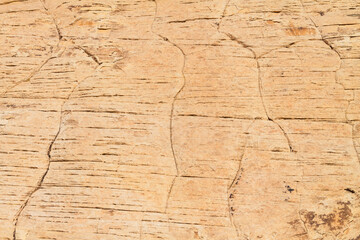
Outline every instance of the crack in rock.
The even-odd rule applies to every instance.
[[[322,36],[321,32],[318,25],[315,22],[307,13],[304,5],[303,0],[300,0],[301,5],[304,12],[313,24],[314,28],[315,27],[319,34],[321,39],[330,49],[336,53],[339,58],[340,62],[340,66],[339,67],[335,72],[335,82],[343,87],[344,91],[346,90],[345,86],[338,80],[337,73],[341,68],[342,66],[342,58],[338,50],[330,44],[330,42]],[[348,100],[348,105],[345,111],[345,115],[346,123],[348,123],[352,128],[352,138],[353,146],[359,163],[360,165],[360,156],[355,144],[354,133],[354,127],[351,120],[348,119],[347,114],[350,103],[355,100],[353,98],[352,100]],[[355,91],[353,88],[352,93],[353,91],[353,96],[355,96]]]
[[[259,59],[264,55],[262,55],[258,57],[253,49],[248,45],[241,41],[231,34],[230,33],[222,32],[220,30],[220,25],[219,23],[218,30],[219,32],[226,35],[230,40],[235,41],[235,42],[251,52],[253,56],[253,58],[256,62],[257,66],[258,78],[258,90],[262,104],[267,120],[271,121],[272,122],[277,125],[287,140],[288,145],[290,153],[291,152],[296,152],[293,148],[292,144],[288,135],[281,125],[271,117],[270,116],[266,107],[263,95],[261,73],[261,68],[259,63]],[[292,43],[288,45],[290,46],[296,43]]]
[[[103,63],[99,61],[98,58],[99,57],[97,57],[93,54],[89,52],[89,51],[84,48],[80,46],[77,46],[77,48],[81,50],[90,57],[92,58],[97,65],[101,65]]]
[[[33,76],[41,70],[45,64],[46,64],[52,59],[57,58],[54,56],[50,56],[37,68],[32,72],[30,74],[26,79],[22,80],[21,80],[17,82],[12,86],[5,90],[2,94],[2,96],[4,96],[9,92],[21,84],[27,82],[29,82]],[[51,50],[50,55],[52,55],[52,51]]]
[[[37,68],[32,72],[30,74],[26,79],[18,81],[14,85],[7,89],[2,93],[2,96],[7,94],[7,93],[21,84],[25,82],[31,81],[30,80],[31,78],[42,69],[45,64],[50,60],[56,58],[56,56],[53,56],[54,52],[54,50],[52,49],[49,54],[50,56]],[[41,3],[46,12],[53,20],[53,22],[57,31],[58,37],[58,42],[55,48],[57,50],[62,39],[63,38],[54,18],[50,13],[44,2],[46,0],[40,0]],[[6,4],[16,2],[21,2],[23,1],[13,0],[15,1],[10,1],[3,4]]]
[[[71,97],[74,92],[78,87],[80,83],[93,76],[90,76],[85,78],[81,81],[78,81],[77,83],[73,88],[67,97],[63,102],[61,106],[60,113],[59,125],[58,130],[52,141],[50,143],[47,152],[48,159],[48,163],[45,171],[37,183],[36,187],[28,194],[24,203],[23,203],[15,216],[13,221],[14,223],[13,240],[16,240],[16,232],[19,218],[33,196],[39,189],[41,189],[43,183],[49,171],[51,163],[51,152],[53,148],[53,146],[59,135],[61,131],[63,123],[63,116],[65,112],[64,109],[63,109],[66,103]],[[100,65],[94,70],[96,71]]]
[[[231,198],[233,198],[234,194],[232,190],[234,186],[238,184],[239,178],[240,180],[242,170],[243,170],[241,166],[242,166],[242,161],[246,151],[248,143],[248,137],[245,143],[244,149],[240,157],[237,171],[232,181],[227,190],[228,198],[228,211],[230,222],[232,226],[235,230],[238,238],[240,237],[240,234],[235,224],[233,217],[233,208],[231,205]],[[248,134],[248,132],[256,120],[253,120],[250,124],[245,131],[246,134]]]
[[[283,128],[279,123],[275,121],[269,116],[264,100],[262,89],[262,83],[260,67],[259,60],[263,55],[258,57],[253,49],[248,45],[241,41],[231,34],[226,32],[222,32],[220,29],[222,21],[225,16],[226,10],[231,0],[228,0],[225,5],[223,12],[217,25],[217,31],[227,36],[230,40],[235,42],[251,52],[253,56],[253,58],[256,62],[258,75],[258,89],[262,104],[263,108],[268,120],[272,122],[277,125],[285,137],[287,141],[290,152],[295,152],[293,149],[292,144],[287,134]],[[237,172],[228,189],[228,206],[229,216],[231,224],[235,230],[238,238],[240,237],[239,232],[234,222],[233,215],[233,208],[231,205],[231,198],[233,197],[233,193],[231,190],[238,181],[241,175],[242,168],[241,168],[243,156],[244,156],[248,142],[246,141],[243,153],[241,155]],[[252,125],[256,120],[255,118],[254,120],[249,126],[246,131],[246,133],[250,129]],[[290,47],[297,42],[294,42],[287,45],[286,47]]]
[[[176,175],[173,180],[168,194],[164,212],[167,213],[169,199],[172,192],[172,191],[176,178],[180,177],[180,175],[176,156],[173,143],[173,123],[174,109],[175,103],[179,94],[181,93],[184,88],[186,83],[186,79],[184,71],[186,63],[186,55],[182,48],[180,47],[175,43],[171,41],[166,37],[162,36],[161,34],[157,33],[153,30],[153,26],[156,20],[158,11],[158,4],[156,0],[153,0],[155,4],[155,12],[154,19],[151,25],[151,29],[152,33],[156,35],[162,39],[164,41],[169,43],[180,51],[183,56],[183,60],[182,67],[181,71],[183,79],[183,83],[179,90],[178,90],[173,98],[172,105],[171,103],[170,122],[170,141],[172,153],[174,159],[174,163],[176,168]]]
[[[341,61],[341,56],[340,54],[322,35],[320,30],[318,26],[310,16],[309,17],[305,9],[305,7],[303,1],[304,0],[299,0],[301,4],[302,8],[304,12],[312,23],[314,27],[315,27],[318,32],[320,36],[322,41],[327,45],[328,45],[330,49],[332,49],[339,57]]]
[[[63,37],[59,28],[54,17],[53,16],[50,12],[48,8],[46,6],[45,0],[40,0],[41,4],[42,2],[43,7],[47,13],[52,19],[54,24],[57,31],[58,36],[59,40],[60,41]]]
[[[171,184],[168,192],[165,206],[165,210],[164,212],[166,215],[168,208],[169,201],[172,191],[173,187],[175,183],[175,181],[178,176],[175,176],[173,179],[172,183]]]
[[[21,206],[14,217],[13,221],[14,223],[13,240],[16,240],[16,232],[17,228],[18,220],[20,216],[30,200],[34,193],[40,189],[43,182],[49,170],[51,157],[50,155],[53,144],[55,141],[60,131],[60,127],[59,125],[59,130],[50,144],[47,153],[48,159],[49,161],[46,169],[44,173],[37,183],[35,188],[28,194],[25,201]],[[50,52],[50,57],[49,57],[34,71],[29,75],[29,77],[24,80],[20,81],[7,90],[3,93],[5,95],[10,91],[22,83],[30,81],[33,76],[37,73],[41,71],[41,70],[51,59],[55,59],[57,57],[61,56],[65,50],[65,48],[63,52],[57,53],[57,56],[53,56],[54,51],[52,49]],[[57,50],[58,48],[62,38],[58,27],[56,23],[54,18],[52,17],[48,11],[48,10],[45,5],[44,0],[40,0],[41,3],[46,12],[51,16],[55,25],[58,35],[58,40],[59,38],[56,48]],[[61,113],[60,122],[61,124],[62,118],[61,120],[62,115],[62,111]]]
[[[58,47],[60,43],[64,38],[58,25],[56,22],[56,20],[53,15],[52,15],[50,11],[46,6],[45,0],[40,0],[41,4],[42,2],[43,7],[48,15],[52,18],[54,24],[56,29],[59,41],[58,42],[57,47]],[[93,54],[83,47],[81,46],[77,46],[75,47],[81,50],[95,61],[97,65],[99,65],[103,64],[103,63],[99,61],[98,57]]]

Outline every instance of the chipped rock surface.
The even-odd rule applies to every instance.
[[[354,0],[122,0],[0,0],[0,240],[74,239],[79,240],[154,240],[158,239],[181,240],[201,239],[218,240],[360,240],[360,0]]]

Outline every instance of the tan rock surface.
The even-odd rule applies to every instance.
[[[141,239],[285,240],[290,239],[360,240],[360,0],[255,0],[155,0],[88,0],[0,0],[0,240],[71,239],[84,240]]]

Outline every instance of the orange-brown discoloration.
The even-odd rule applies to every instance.
[[[87,19],[81,18],[82,19],[78,19],[71,24],[71,25],[76,26],[93,26],[94,24],[94,22]]]
[[[288,28],[285,30],[288,35],[295,36],[314,35],[315,35],[316,32],[315,29],[311,28],[299,27],[290,26],[290,28]]]

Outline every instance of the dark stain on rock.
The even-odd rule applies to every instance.
[[[288,185],[286,185],[287,192],[288,190],[291,194],[293,190],[294,191],[295,190]]]
[[[355,191],[349,188],[348,188],[344,189],[344,190],[354,194],[355,192]]]
[[[360,240],[360,235],[355,238],[349,240]]]
[[[342,207],[333,212],[335,213],[327,214],[328,215],[324,214],[319,216],[322,221],[328,226],[330,230],[334,230],[339,229],[343,226],[344,226],[345,222],[347,222],[352,215],[352,213],[349,207],[347,206],[351,203],[349,202],[345,202],[347,203],[342,202],[338,202],[339,205],[342,205]]]
[[[305,215],[306,222],[310,224],[309,225],[315,229],[317,229],[318,228],[320,224],[316,221],[314,220],[316,216],[315,212],[311,211],[309,213],[308,211]]]
[[[296,219],[287,223],[289,224],[293,227],[292,228],[296,229],[300,226],[298,225],[301,225],[301,223],[299,219]]]
[[[356,17],[360,19],[360,14],[349,14],[348,16],[352,17]],[[359,240],[360,240],[360,239],[359,238]]]
[[[339,202],[339,204],[343,205],[343,207],[339,209],[340,211],[339,215],[342,220],[349,220],[349,219],[352,215],[351,209],[349,208],[350,202],[348,201],[348,202],[344,203],[346,202]]]
[[[305,213],[304,216],[306,220],[304,221],[309,224],[311,228],[315,229],[319,228],[320,225],[324,225],[327,229],[332,230],[338,230],[345,226],[350,220],[350,219],[352,215],[351,209],[349,208],[350,202],[339,202],[337,203],[339,207],[334,210],[330,213],[326,214],[320,214],[318,215],[314,213],[316,212],[310,211]]]

